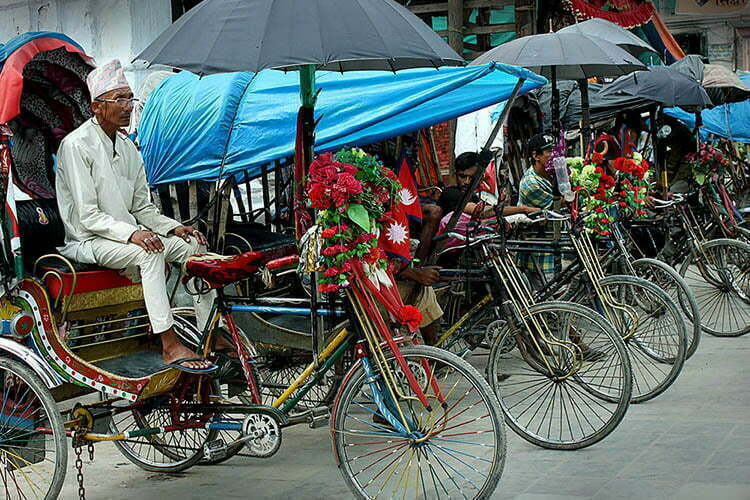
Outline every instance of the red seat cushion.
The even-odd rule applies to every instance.
[[[247,252],[232,256],[223,256],[207,254],[198,254],[191,257],[185,262],[185,270],[188,276],[194,276],[203,279],[213,287],[216,288],[248,278],[258,270],[260,263],[265,256],[265,252]]]
[[[253,251],[231,256],[222,256],[206,254],[193,256],[184,264],[187,275],[202,278],[214,288],[218,288],[250,277],[262,266],[276,264],[276,267],[283,264],[290,264],[291,262],[287,256],[297,250],[293,247],[286,247],[263,252],[259,251]],[[291,260],[298,259],[294,255]]]
[[[82,293],[91,292],[134,285],[136,284],[116,270],[103,268],[90,271],[76,272],[76,281],[75,290],[73,290],[73,273],[69,271],[64,271],[57,267],[49,266],[40,266],[44,274],[48,271],[53,271],[57,274],[47,274],[44,278],[44,283],[51,297],[54,298],[61,296],[65,296],[73,293]],[[56,277],[61,276],[62,281]]]

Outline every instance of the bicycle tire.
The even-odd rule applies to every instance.
[[[62,418],[51,393],[36,373],[20,362],[0,356],[0,372],[4,372],[0,378],[4,410],[13,413],[16,408],[7,408],[12,398],[8,398],[10,389],[6,382],[10,379],[9,375],[18,379],[31,389],[33,396],[26,390],[20,395],[21,401],[16,398],[12,399],[16,405],[23,403],[17,410],[22,412],[22,416],[12,422],[4,419],[5,415],[0,415],[0,436],[0,460],[2,464],[3,473],[0,477],[0,481],[8,498],[23,498],[34,497],[42,489],[38,486],[31,487],[30,482],[35,472],[34,468],[39,462],[33,463],[21,454],[41,450],[43,456],[41,462],[46,461],[48,452],[46,444],[41,444],[41,448],[36,450],[27,446],[30,440],[36,438],[27,432],[23,434],[12,434],[18,432],[20,426],[37,412],[28,414],[29,409],[36,406],[34,399],[38,400],[39,407],[45,413],[44,418],[35,417],[31,419],[34,424],[38,423],[51,430],[54,450],[54,467],[50,480],[42,480],[50,483],[43,498],[50,500],[57,499],[63,485],[67,468],[67,447],[65,430]],[[19,489],[24,485],[28,485],[30,490],[25,493]],[[17,490],[18,496],[11,495],[13,486]],[[20,478],[15,476],[16,471],[20,472]],[[11,444],[17,440],[17,445]],[[11,453],[10,448],[16,450]]]
[[[495,396],[484,378],[464,360],[444,350],[429,346],[409,346],[400,350],[407,362],[419,367],[423,360],[431,365],[437,383],[453,375],[462,379],[469,386],[452,391],[450,385],[443,387],[446,398],[460,398],[454,403],[452,399],[441,408],[437,399],[429,398],[433,403],[433,412],[452,411],[464,400],[475,403],[456,413],[453,418],[460,418],[466,422],[454,423],[421,443],[406,444],[407,440],[393,429],[370,422],[373,417],[368,411],[371,399],[367,399],[368,382],[362,362],[357,362],[348,373],[334,404],[331,432],[338,466],[352,493],[359,498],[371,498],[372,494],[367,488],[379,477],[364,483],[364,476],[373,474],[367,470],[382,460],[388,468],[397,461],[389,455],[395,457],[399,447],[406,447],[401,456],[411,449],[412,457],[404,466],[411,467],[414,454],[418,454],[416,466],[423,481],[408,481],[405,488],[395,487],[398,494],[378,491],[375,496],[411,498],[436,498],[436,493],[426,490],[440,483],[448,497],[452,496],[437,474],[445,473],[445,482],[458,497],[471,498],[470,486],[476,490],[473,498],[486,499],[493,493],[502,474],[506,453],[506,438],[501,409]],[[376,459],[379,450],[349,459],[350,453],[374,443],[356,443],[356,429],[350,427],[374,428],[393,443],[387,451],[388,459]],[[449,463],[450,473],[437,453],[444,453],[443,458],[447,461],[453,450],[447,446],[459,446],[467,441],[487,440],[488,445],[473,443],[468,453],[459,453],[460,461],[453,457]],[[488,458],[480,458],[479,462],[482,467],[489,463],[487,474],[468,467],[463,474],[455,470],[471,458],[471,453],[486,453]],[[412,404],[408,401],[400,400],[398,405],[418,422],[424,422],[416,417],[417,410],[423,417],[426,409],[418,402]],[[441,432],[460,425],[456,432],[462,434],[451,441],[452,434],[439,437]],[[471,432],[475,425],[488,425],[490,430]],[[443,419],[446,426],[449,420],[445,414],[431,424],[435,425]],[[385,355],[390,366],[395,356],[391,351]],[[482,486],[477,486],[471,480],[476,477],[483,478]],[[423,489],[412,494],[407,488],[412,486]],[[408,384],[399,383],[401,391],[409,391]],[[429,390],[432,386],[430,380],[425,380],[425,388]],[[428,462],[430,468],[422,474],[422,466]],[[433,468],[431,455],[438,458]],[[364,419],[355,416],[364,411]],[[372,366],[379,378],[379,368]],[[391,475],[401,466],[399,461]],[[372,436],[363,438],[373,441]],[[411,476],[411,468],[406,476]]]
[[[750,245],[737,240],[721,238],[708,241],[702,244],[697,251],[691,252],[680,266],[679,273],[692,289],[701,313],[701,327],[705,332],[718,337],[737,337],[750,333]]]
[[[681,312],[669,295],[656,285],[640,278],[626,275],[613,275],[605,278],[599,282],[600,286],[614,291],[619,304],[628,306],[626,311],[616,310],[609,313],[617,315],[608,318],[600,303],[599,298],[595,298],[594,309],[609,321],[623,338],[630,357],[633,376],[633,390],[632,403],[641,403],[652,399],[661,394],[674,383],[683,367],[688,343],[687,328]],[[649,335],[651,326],[663,327],[664,333],[653,337]],[[637,314],[637,318],[630,317],[630,313]],[[636,331],[630,328],[636,323]],[[661,341],[666,338],[669,343]]]
[[[541,323],[558,327],[550,335],[556,339],[571,338],[574,333],[582,344],[605,355],[601,361],[583,362],[577,372],[578,376],[556,381],[551,374],[539,369],[519,347],[510,352],[503,352],[504,337],[529,335],[525,327],[515,322],[508,322],[504,331],[494,339],[487,367],[487,377],[499,400],[507,424],[521,437],[531,443],[547,449],[564,450],[582,449],[599,442],[612,432],[623,419],[631,400],[632,390],[632,376],[629,359],[623,341],[601,316],[583,305],[565,301],[551,301],[533,305],[521,317],[532,324],[532,318]],[[547,358],[564,361],[558,367],[568,367],[566,350],[549,348],[551,352]],[[613,381],[603,380],[610,373]],[[555,404],[559,391],[559,404]],[[563,417],[568,425],[563,425]]]
[[[142,469],[151,472],[174,473],[184,471],[203,460],[203,446],[208,442],[216,439],[220,432],[213,429],[189,428],[181,431],[135,437],[128,440],[116,440],[112,442],[125,458]],[[170,411],[173,397],[169,395],[154,396],[163,402],[156,402],[152,405],[143,405],[149,411],[143,412],[138,408],[112,415],[109,424],[109,431],[114,434],[124,433],[134,428],[140,429],[164,427],[173,423],[174,417]],[[201,401],[206,399],[198,395]],[[122,419],[117,419],[122,414]]]
[[[670,265],[658,260],[649,258],[636,259],[632,264],[638,277],[654,282],[654,278],[660,280],[656,284],[668,293],[675,303],[679,305],[688,322],[688,347],[686,353],[686,359],[690,358],[696,351],[700,342],[702,330],[701,326],[700,311],[690,288],[679,273]]]

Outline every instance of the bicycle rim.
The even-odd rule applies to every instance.
[[[335,404],[331,426],[339,466],[350,489],[358,498],[487,498],[494,491],[504,466],[506,441],[501,413],[496,399],[485,380],[465,361],[443,350],[427,346],[413,346],[401,350],[431,402],[431,413],[418,401],[397,397],[397,401],[390,400],[394,415],[402,412],[413,424],[411,435],[405,436],[383,421],[374,399],[380,391],[373,390],[359,361],[348,374]],[[411,398],[413,393],[404,377],[396,377],[396,385],[403,396]],[[399,371],[393,355],[389,354],[388,364],[395,373]],[[439,403],[438,393],[442,395],[444,404]],[[376,377],[383,374],[376,370]]]
[[[524,439],[539,446],[552,449],[581,449],[604,439],[621,421],[630,402],[632,383],[629,360],[622,341],[600,316],[582,305],[568,302],[545,302],[533,306],[523,315],[524,323],[509,324],[495,339],[488,364],[488,378],[500,401],[507,423]],[[516,347],[509,352],[502,352],[508,336],[516,337]],[[529,332],[523,324],[544,324],[545,332]],[[538,343],[543,353],[536,349]],[[563,348],[555,343],[567,345]],[[587,359],[582,355],[588,351]]]

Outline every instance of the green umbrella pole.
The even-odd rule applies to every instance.
[[[300,97],[303,107],[310,108],[315,108],[315,98],[316,88],[315,73],[316,69],[315,65],[305,65],[300,67]]]
[[[313,160],[314,150],[314,111],[316,99],[315,73],[316,65],[304,65],[299,68],[300,78],[300,98],[302,106],[302,132],[304,164],[304,173],[307,174],[309,167]],[[319,306],[316,273],[312,272],[310,281],[311,295],[312,349],[315,363],[317,364],[321,337],[323,330],[322,317],[317,314]]]

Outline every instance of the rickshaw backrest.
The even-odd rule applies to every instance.
[[[22,253],[27,263],[33,263],[40,256],[57,252],[56,248],[63,245],[65,236],[63,223],[59,213],[56,200],[52,199],[37,199],[17,202],[17,212],[19,228],[21,237]]]

